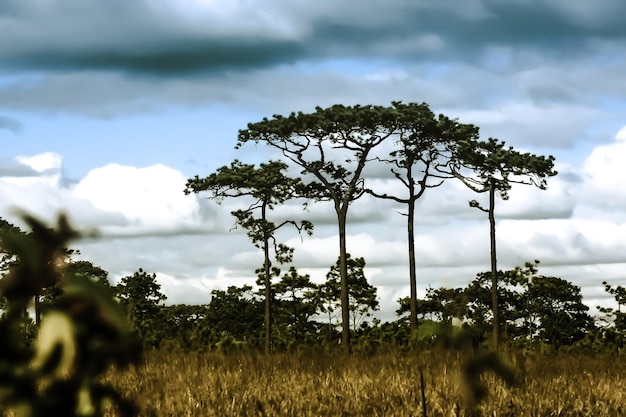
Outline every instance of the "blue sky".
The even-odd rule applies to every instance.
[[[256,163],[275,156],[270,150],[250,145],[235,151],[237,131],[263,117],[336,104],[388,104],[393,100],[428,103],[434,111],[479,126],[483,137],[495,136],[520,149],[556,157],[559,176],[549,180],[549,191],[515,188],[510,201],[499,203],[499,263],[504,269],[540,258],[542,274],[561,276],[581,286],[589,304],[607,303],[601,281],[624,285],[626,261],[626,129],[626,28],[623,24],[626,4],[620,0],[474,0],[470,1],[382,0],[353,1],[243,0],[110,0],[103,2],[76,0],[25,1],[2,0],[0,14],[0,216],[17,222],[12,210],[17,205],[49,220],[61,209],[69,212],[77,226],[99,228],[101,238],[77,243],[84,257],[108,270],[114,281],[140,267],[157,274],[171,302],[208,302],[211,289],[251,282],[261,257],[240,231],[229,232],[233,222],[229,212],[239,203],[226,201],[221,207],[199,196],[183,196],[184,180],[195,175],[207,175],[236,158]],[[452,182],[422,197],[418,227],[418,277],[421,294],[427,286],[463,285],[488,267],[488,226],[481,213],[467,208],[467,200],[477,197]],[[370,281],[379,287],[382,319],[392,319],[396,299],[408,294],[403,218],[391,203],[362,199],[350,210],[349,251],[366,259]],[[310,217],[316,225],[315,236],[302,240],[288,233],[283,237],[296,248],[295,266],[320,281],[337,256],[332,208],[320,203],[304,214],[297,205],[283,207],[277,215]],[[396,186],[385,175],[370,180],[389,190]]]

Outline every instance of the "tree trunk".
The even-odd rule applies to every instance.
[[[270,354],[272,350],[272,337],[271,304],[271,285],[270,268],[271,266],[269,254],[269,237],[266,231],[264,234],[264,258],[265,292],[265,353]],[[262,219],[265,228],[266,212],[266,206],[265,202],[262,206]]]
[[[491,178],[489,189],[489,210],[488,210],[490,226],[491,263],[492,302],[493,324],[493,348],[498,352],[500,343],[500,324],[498,298],[497,281],[497,269],[496,246],[495,214],[494,216],[495,206],[495,189],[494,180]]]
[[[339,235],[340,255],[340,267],[341,289],[342,330],[342,341],[344,352],[348,354],[351,353],[350,336],[350,322],[349,295],[347,266],[346,220],[347,216],[347,204],[343,209],[337,210],[338,218]]]
[[[413,331],[417,330],[418,326],[417,315],[417,293],[416,270],[415,250],[414,229],[415,201],[413,197],[413,193],[411,190],[411,195],[409,200],[408,207],[407,231],[408,235],[409,267],[410,291],[410,326]]]
[[[34,297],[35,318],[35,323],[38,327],[41,321],[41,302],[40,295],[36,294]]]

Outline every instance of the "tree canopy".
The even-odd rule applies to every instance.
[[[357,105],[353,106],[336,105],[326,108],[317,107],[313,113],[293,112],[288,116],[274,115],[271,120],[264,118],[261,122],[249,123],[247,129],[239,130],[237,148],[249,142],[262,142],[280,151],[285,158],[300,167],[306,187],[307,197],[317,201],[331,201],[336,214],[339,237],[339,263],[342,319],[342,344],[348,353],[350,349],[350,306],[349,301],[346,232],[349,205],[365,193],[363,170],[370,159],[375,148],[398,132],[404,120],[401,103],[395,102],[390,106]]]
[[[289,178],[284,172],[288,167],[286,163],[279,161],[272,161],[260,164],[258,168],[236,160],[229,166],[224,166],[209,176],[202,179],[197,176],[188,180],[185,194],[207,191],[211,192],[211,198],[220,202],[226,197],[250,197],[253,201],[247,209],[233,211],[237,224],[246,229],[249,238],[255,246],[263,249],[264,257],[263,267],[258,271],[261,275],[261,285],[265,287],[265,345],[266,353],[270,353],[272,344],[272,302],[271,283],[272,275],[278,275],[280,270],[272,267],[270,256],[270,245],[273,249],[275,259],[280,263],[291,262],[293,249],[275,240],[275,231],[287,225],[293,225],[299,232],[306,231],[307,234],[312,235],[313,225],[308,221],[285,220],[278,224],[268,220],[268,211],[290,199],[302,196],[304,186],[299,178]]]
[[[376,197],[391,200],[406,205],[407,229],[410,292],[409,301],[411,329],[415,331],[418,325],[417,318],[418,313],[415,242],[415,206],[418,199],[422,197],[426,189],[440,186],[445,178],[454,177],[449,173],[443,174],[451,165],[458,164],[459,155],[450,151],[459,147],[458,142],[475,142],[478,136],[478,128],[469,124],[462,124],[443,115],[435,116],[427,104],[393,102],[392,106],[396,110],[398,126],[393,138],[394,146],[387,157],[381,156],[376,159],[389,165],[391,173],[407,190],[403,196],[389,194],[385,191],[378,191],[368,187],[365,191]]]

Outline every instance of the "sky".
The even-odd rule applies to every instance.
[[[538,258],[540,274],[564,278],[581,287],[587,305],[613,305],[603,290],[602,281],[626,285],[626,25],[626,3],[621,0],[439,0],[316,0],[106,0],[1,0],[0,11],[0,216],[19,225],[16,207],[52,222],[60,211],[67,212],[76,228],[99,231],[99,236],[74,242],[81,256],[108,271],[114,282],[140,268],[156,274],[169,303],[209,303],[211,290],[252,283],[263,256],[239,229],[234,231],[231,211],[244,203],[226,200],[220,205],[202,195],[183,195],[187,178],[206,176],[237,158],[248,163],[262,163],[277,155],[263,145],[248,144],[235,151],[238,131],[263,118],[294,111],[313,112],[316,106],[426,102],[433,111],[480,127],[481,138],[496,137],[521,150],[555,157],[559,175],[549,179],[547,191],[517,185],[508,201],[497,201],[498,266],[506,270]],[[468,199],[484,200],[459,183],[450,182],[426,192],[419,202],[416,229],[419,297],[430,287],[465,286],[479,273],[489,269],[489,227],[485,214],[468,206]],[[348,219],[348,252],[366,258],[366,278],[377,287],[382,307],[376,316],[392,321],[398,298],[409,295],[404,207],[364,197],[352,205]],[[338,255],[338,241],[332,205],[321,202],[304,211],[300,201],[277,208],[276,216],[310,219],[316,225],[312,238],[286,230],[279,237],[295,248],[294,266],[320,283]],[[401,190],[388,174],[372,172],[367,179],[383,189]]]

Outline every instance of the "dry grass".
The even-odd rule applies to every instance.
[[[277,355],[270,357],[252,353],[239,353],[226,356],[214,353],[155,353],[147,356],[145,366],[123,372],[113,371],[106,378],[138,402],[145,416],[416,416],[422,416],[420,384],[420,366],[423,370],[428,416],[580,416],[611,417],[626,415],[626,362],[625,358],[546,357],[526,358],[517,362],[522,371],[522,385],[509,389],[490,374],[484,378],[490,393],[486,401],[473,411],[464,405],[459,372],[462,360],[456,356],[437,353],[407,354],[388,354],[369,357],[346,357],[323,354]]]

